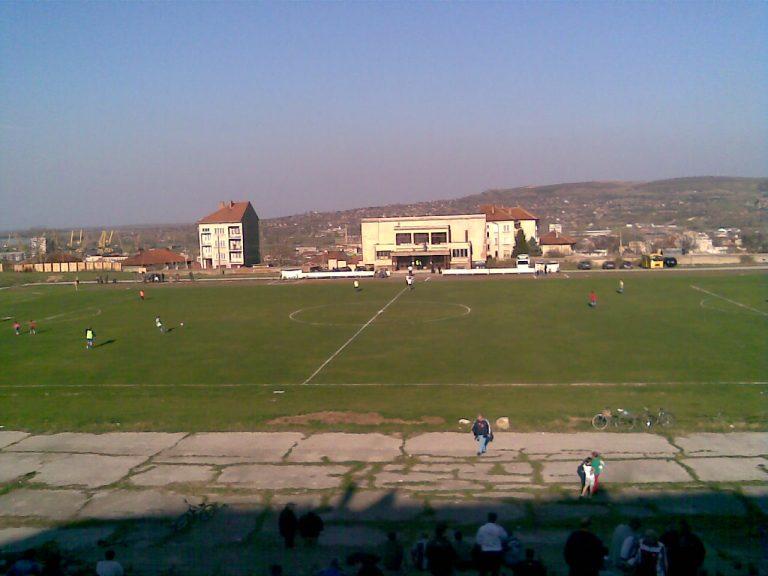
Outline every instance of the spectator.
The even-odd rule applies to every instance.
[[[598,576],[603,564],[603,558],[606,550],[601,540],[589,530],[590,520],[586,517],[581,523],[580,528],[571,533],[564,548],[564,558],[569,567],[569,576]]]
[[[580,496],[583,493],[586,481],[586,475],[584,470],[584,466],[587,461],[587,457],[577,466],[577,474],[580,479],[580,487],[579,492]]]
[[[599,483],[599,478],[605,467],[605,462],[599,452],[593,451],[591,455],[592,457],[592,466],[594,473],[594,484],[591,491],[592,495],[593,495],[597,492]]]
[[[390,571],[400,571],[402,567],[404,558],[404,549],[402,544],[398,541],[396,532],[389,532],[387,535],[387,539],[382,548],[382,561],[384,569]]]
[[[683,518],[679,524],[679,529],[673,538],[667,538],[667,533],[661,538],[661,542],[665,545],[670,576],[697,576],[706,556],[706,551],[700,538],[693,533],[687,521]]]
[[[7,573],[7,576],[38,576],[42,574],[42,565],[36,561],[36,553],[34,549],[25,550],[20,559],[15,562]]]
[[[609,552],[609,560],[611,567],[626,572],[631,571],[631,567],[628,562],[635,557],[637,546],[639,539],[639,531],[641,524],[638,519],[633,519],[627,524],[619,524],[615,529],[612,536]]]
[[[477,418],[472,426],[471,431],[478,443],[478,448],[477,455],[480,456],[486,452],[488,443],[493,440],[493,434],[488,420],[484,418],[482,414],[478,414]]]
[[[514,576],[546,576],[546,569],[540,560],[534,558],[534,550],[528,547],[525,551],[525,559],[513,568],[513,572]]]
[[[294,509],[293,503],[288,503],[281,512],[278,519],[278,524],[279,532],[285,543],[286,548],[290,549],[294,548],[298,522]]]
[[[453,547],[456,553],[456,568],[459,570],[467,570],[473,567],[472,554],[472,546],[464,540],[463,533],[459,530],[454,531],[454,540]]]
[[[350,565],[359,564],[360,568],[358,569],[357,576],[385,576],[381,569],[377,565],[380,559],[378,556],[368,553],[354,553],[347,558],[347,563]]]
[[[427,570],[426,548],[428,543],[428,537],[426,533],[422,533],[420,537],[411,549],[411,558],[413,566],[418,570],[423,571]]]
[[[503,549],[504,543],[508,537],[507,533],[504,528],[497,524],[497,514],[493,512],[488,514],[488,522],[479,528],[475,540],[476,544],[479,548],[478,563],[478,572],[480,576],[490,574],[493,576],[498,576],[500,571],[503,558]]]
[[[304,540],[307,546],[312,546],[316,545],[318,539],[324,528],[324,524],[319,515],[312,511],[310,511],[299,517],[297,527],[299,533]]]
[[[635,559],[635,576],[666,576],[668,572],[668,566],[666,548],[662,542],[660,542],[656,532],[652,530],[647,530],[643,538],[640,539],[638,548]]]
[[[430,573],[434,576],[452,576],[456,560],[456,554],[451,544],[445,536],[446,528],[445,524],[441,523],[436,526],[434,536],[428,543],[426,549],[427,564]]]
[[[510,534],[504,543],[503,550],[503,566],[513,567],[523,561],[523,554],[522,545],[519,539],[514,534]]]
[[[124,572],[122,565],[117,561],[115,559],[115,550],[107,550],[105,553],[105,559],[97,563],[96,568],[96,574],[99,576],[123,576]]]
[[[592,465],[592,458],[588,457],[582,464],[582,468],[584,475],[584,484],[581,495],[583,497],[592,497],[592,490],[594,486],[595,478],[594,469]]]

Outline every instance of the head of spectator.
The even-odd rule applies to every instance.
[[[498,517],[497,513],[493,512],[489,512],[487,516],[488,522],[491,523],[496,523],[498,519]]]
[[[463,541],[463,534],[461,530],[458,530],[454,531],[454,539],[456,542],[460,542]]]
[[[116,555],[115,551],[111,549],[105,552],[105,559],[109,561],[113,561],[115,559]]]
[[[658,543],[658,535],[654,530],[650,529],[645,532],[644,538],[644,542],[649,545],[654,545]]]
[[[641,521],[636,518],[632,518],[629,523],[629,527],[634,531],[636,532],[640,529],[641,525]]]

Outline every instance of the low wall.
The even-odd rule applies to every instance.
[[[16,272],[23,272],[27,271],[57,273],[88,271],[122,271],[122,263],[118,262],[113,262],[105,261],[103,262],[74,262],[52,263],[39,263],[15,264],[12,269]]]
[[[303,272],[300,270],[281,270],[281,279],[322,279],[345,278],[373,278],[375,273],[371,271],[328,272]]]
[[[531,274],[535,273],[535,268],[531,267],[521,267],[519,268],[499,268],[477,269],[446,269],[441,273],[444,275],[454,275],[458,276],[465,275],[492,275],[515,274]]]

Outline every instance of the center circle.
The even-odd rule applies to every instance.
[[[288,317],[293,321],[304,324],[316,326],[343,326],[360,327],[376,315],[376,323],[417,324],[444,321],[466,316],[471,313],[471,308],[463,304],[429,301],[401,300],[377,316],[383,305],[370,302],[334,303],[306,307],[292,312]]]

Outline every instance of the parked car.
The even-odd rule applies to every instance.
[[[677,266],[678,263],[676,258],[674,257],[665,257],[663,261],[664,267],[667,268],[671,268]]]
[[[616,269],[616,265],[614,261],[610,260],[608,260],[602,263],[602,269],[607,270],[612,270]]]
[[[592,265],[590,261],[588,260],[583,260],[585,261],[580,261],[576,267],[580,270],[590,270],[592,269]]]
[[[624,269],[632,269],[633,267],[633,265],[631,261],[622,261],[621,264],[621,268]]]

